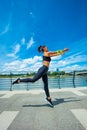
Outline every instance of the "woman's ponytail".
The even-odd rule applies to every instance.
[[[38,52],[43,52],[43,46],[40,45],[38,48]]]

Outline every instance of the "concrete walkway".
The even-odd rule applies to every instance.
[[[52,89],[50,90],[52,99],[55,106],[54,108],[51,108],[45,100],[45,95],[43,90],[17,91],[0,91],[0,130],[87,130],[87,87],[83,88],[82,86],[82,88],[78,88],[72,89],[74,88],[64,89]]]

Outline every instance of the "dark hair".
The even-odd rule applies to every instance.
[[[38,48],[38,52],[43,52],[45,50],[43,48],[46,46],[41,46],[41,44]]]

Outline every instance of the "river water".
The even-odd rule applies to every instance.
[[[75,83],[73,86],[73,78],[72,76],[68,76],[68,77],[53,78],[48,78],[49,89],[50,88],[68,88],[72,87],[70,88],[77,87],[86,87],[87,85],[87,76],[76,76],[75,80],[74,84]],[[7,78],[0,78],[0,90],[11,90],[9,89],[16,90],[21,90],[25,89],[23,90],[36,89],[41,89],[39,88],[43,89],[44,88],[43,84],[42,79],[39,80],[34,83],[23,83],[17,84],[12,86],[11,83],[12,82],[16,79],[14,77],[13,79]]]

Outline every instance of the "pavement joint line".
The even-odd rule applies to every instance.
[[[71,111],[73,114],[79,121],[86,130],[87,130],[87,115],[86,117],[87,113],[87,110],[85,109],[71,109]]]
[[[0,115],[0,129],[3,130],[7,130],[9,126],[13,121],[19,112],[20,111],[3,111]],[[8,117],[9,117],[9,118],[8,119]]]
[[[70,92],[72,92],[77,95],[80,96],[86,96],[87,94],[84,93],[79,91],[80,90],[73,90]]]
[[[42,89],[36,90],[38,89],[35,89],[31,90],[28,91],[26,90],[21,90],[7,91],[0,91],[0,94],[4,94],[4,95],[0,97],[1,98],[9,98],[14,95],[17,94],[30,94],[28,93],[33,94],[39,94],[44,93],[44,90]],[[56,92],[71,92],[79,96],[86,96],[87,94],[86,94],[82,92],[79,91],[82,90],[87,90],[87,87],[82,87],[84,88],[69,88],[55,89],[49,89],[51,93],[52,91],[53,93]]]

